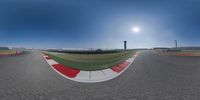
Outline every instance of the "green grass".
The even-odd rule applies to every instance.
[[[200,51],[199,51],[185,50],[184,51],[170,52],[163,52],[163,54],[173,55],[180,56],[200,56]]]
[[[194,54],[200,55],[200,51],[188,51],[190,50],[186,51],[174,52],[177,54],[193,54],[196,55]]]
[[[13,50],[0,50],[0,55],[4,55],[15,54],[17,52]]]
[[[82,70],[99,70],[108,68],[118,64],[129,58],[133,55],[134,52],[132,51],[129,51],[125,52],[116,53],[102,54],[79,54],[63,53],[48,52],[44,52],[46,53],[56,61],[61,64]]]

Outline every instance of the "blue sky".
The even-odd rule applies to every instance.
[[[200,39],[200,1],[196,0],[167,0],[165,1],[159,0],[97,0],[29,0],[0,0],[0,45],[7,46],[19,46],[39,48],[123,48],[123,41],[128,40],[128,48],[148,48],[161,46],[164,47],[170,47],[174,46],[174,40],[177,39],[180,46],[200,45],[199,37]],[[131,29],[135,26],[140,27],[140,32],[136,34]]]

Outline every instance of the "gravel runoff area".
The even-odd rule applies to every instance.
[[[13,50],[0,50],[0,56],[3,55],[9,55],[16,54],[17,51]]]

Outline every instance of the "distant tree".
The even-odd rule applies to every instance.
[[[9,50],[9,48],[7,47],[0,47],[0,50]]]
[[[97,48],[96,52],[102,52],[104,50],[98,49]]]

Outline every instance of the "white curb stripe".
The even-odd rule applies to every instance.
[[[80,71],[80,72],[74,79],[74,80],[87,83],[93,83],[106,81],[111,79],[115,76],[119,74],[118,73],[113,71],[110,69],[104,69],[106,70],[96,71]]]
[[[126,60],[126,61],[130,63],[134,61],[135,58],[133,57]]]
[[[45,58],[49,56],[44,55],[43,57],[45,57]]]
[[[101,71],[91,71],[91,80],[100,80],[105,78],[105,76],[103,72]]]
[[[85,81],[87,81],[85,82],[90,81],[90,72],[88,71],[80,71],[80,72],[74,79],[76,80]]]
[[[50,59],[46,61],[51,65],[58,64],[60,64],[52,59]]]
[[[102,70],[104,72],[105,76],[109,77],[110,76],[116,75],[118,73],[114,71],[109,68],[110,69],[106,69]]]

